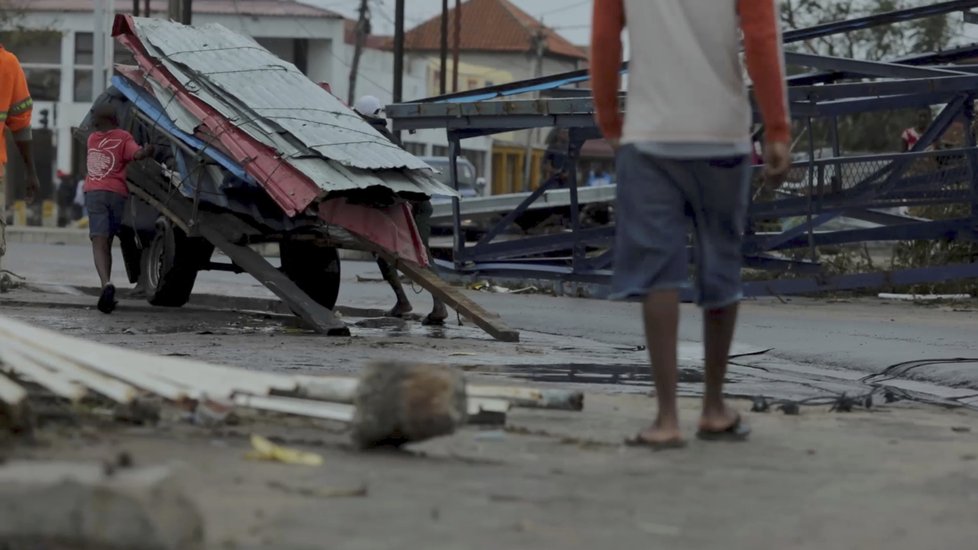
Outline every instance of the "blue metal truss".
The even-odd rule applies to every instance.
[[[954,123],[963,122],[971,129],[978,86],[978,66],[945,64],[978,57],[978,44],[881,62],[794,53],[787,54],[787,63],[816,71],[788,78],[792,117],[812,128],[813,120],[829,120],[834,157],[815,159],[813,133],[809,131],[809,159],[795,165],[792,173],[802,175],[773,198],[755,199],[750,208],[751,226],[744,245],[744,266],[771,271],[775,279],[745,283],[745,295],[786,294],[916,283],[978,276],[978,263],[829,277],[818,262],[816,247],[880,241],[929,240],[978,240],[978,150],[973,133],[967,130],[965,147],[949,150],[934,146]],[[463,139],[518,130],[553,127],[570,129],[569,163],[576,164],[583,141],[600,137],[593,120],[593,104],[587,90],[566,87],[587,81],[584,70],[389,106],[386,111],[396,130],[445,129],[453,159],[460,152]],[[575,170],[570,170],[570,230],[558,234],[498,240],[529,207],[559,183],[548,180],[484,234],[475,245],[466,246],[457,198],[453,206],[455,238],[452,263],[439,266],[461,274],[527,277],[607,284],[611,275],[614,226],[582,228]],[[839,157],[838,117],[860,113],[943,105],[943,109],[910,153]],[[785,33],[786,43],[977,8],[978,0],[960,0],[851,20]],[[892,208],[939,204],[969,204],[971,214],[954,220],[925,220],[888,212]],[[775,235],[756,231],[759,220],[797,218],[804,221]],[[855,218],[878,224],[864,229],[828,230],[825,225],[840,217]],[[784,250],[808,248],[808,260],[780,256]],[[533,91],[551,96],[532,100],[515,99]],[[776,278],[786,271],[811,277]]]

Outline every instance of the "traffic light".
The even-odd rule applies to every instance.
[[[41,109],[39,113],[40,117],[39,122],[43,129],[47,129],[49,126],[49,109]]]

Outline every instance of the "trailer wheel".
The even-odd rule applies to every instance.
[[[320,246],[313,242],[305,241],[285,240],[280,243],[280,253],[283,272],[317,303],[331,310],[335,307],[338,296],[341,276],[339,255],[336,248]]]
[[[180,229],[161,217],[157,222],[155,235],[144,252],[142,273],[148,300],[151,305],[166,307],[180,307],[187,303],[190,297],[198,272],[210,259],[214,246],[202,238],[190,238]]]

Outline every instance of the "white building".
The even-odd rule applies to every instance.
[[[92,0],[21,0],[20,7],[6,24],[18,31],[4,33],[3,40],[7,48],[19,57],[27,75],[35,105],[34,128],[51,128],[56,149],[56,161],[51,169],[77,174],[82,164],[81,149],[72,142],[71,129],[79,124],[90,108],[92,96],[94,14]],[[344,42],[344,21],[341,15],[288,0],[195,0],[193,25],[219,23],[235,31],[252,36],[261,44],[284,59],[295,64],[315,81],[336,83],[347,77],[346,46]],[[166,17],[167,1],[151,0],[151,17]],[[132,14],[134,4],[128,0],[115,0],[116,13]],[[126,51],[115,45],[115,62],[126,62]],[[146,0],[138,0],[142,7]]]

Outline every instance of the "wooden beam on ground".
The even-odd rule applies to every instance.
[[[282,272],[268,263],[266,259],[249,247],[232,243],[209,223],[199,225],[199,234],[223,252],[237,265],[246,271],[286,303],[293,312],[321,333],[332,336],[350,336],[350,329],[328,309],[313,300]]]
[[[520,333],[509,327],[495,316],[466,296],[458,289],[450,285],[438,277],[432,270],[424,268],[415,263],[396,258],[393,254],[384,251],[379,253],[388,261],[414,282],[472,321],[479,327],[498,340],[505,342],[520,342]]]

